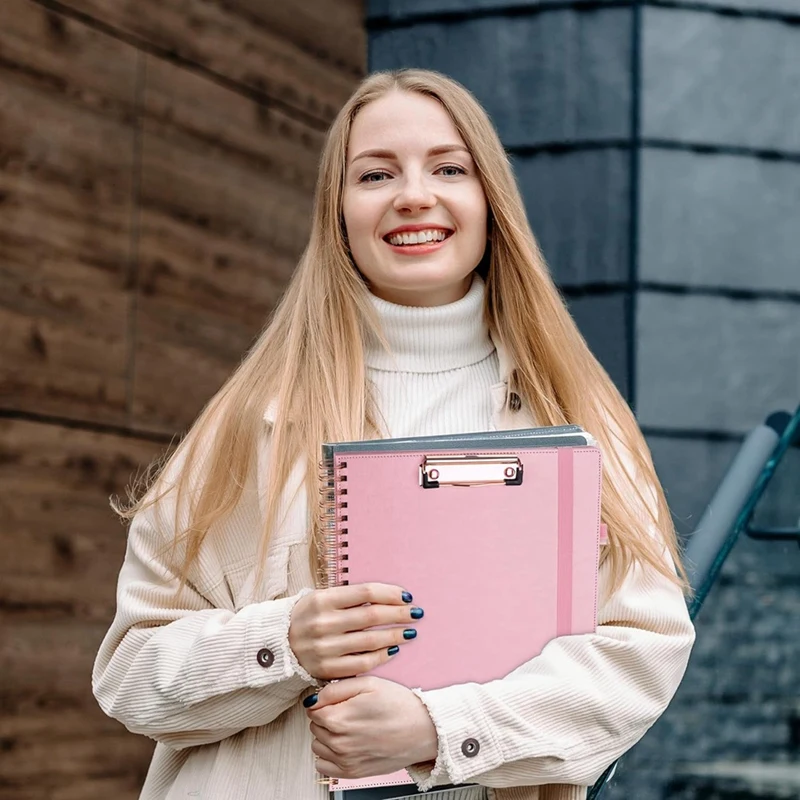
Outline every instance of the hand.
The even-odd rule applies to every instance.
[[[438,737],[429,713],[420,699],[404,686],[372,675],[343,680],[326,686],[318,692],[318,701],[306,712],[311,722],[310,728],[314,738],[312,750],[317,757],[317,770],[323,775],[340,778],[358,778],[391,773],[417,763],[436,760],[438,750]]]
[[[416,630],[409,625],[422,616],[422,610],[409,607],[411,596],[398,586],[376,583],[364,583],[318,590],[302,597],[294,606],[289,631],[289,643],[300,664],[312,677],[323,680],[334,680],[366,673],[391,658],[389,649],[404,644],[416,635]],[[402,626],[373,630],[368,629],[385,625]]]

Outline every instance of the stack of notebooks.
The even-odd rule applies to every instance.
[[[426,611],[416,640],[401,647],[400,654],[369,673],[414,688],[429,690],[466,682],[484,683],[502,678],[540,653],[554,637],[593,632],[596,627],[598,557],[601,540],[601,454],[592,436],[577,425],[445,436],[324,444],[321,483],[329,586],[367,582],[392,583],[406,588]],[[328,783],[336,799],[387,798],[416,794],[406,770],[389,775],[356,780],[332,779]]]

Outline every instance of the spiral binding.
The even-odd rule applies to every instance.
[[[328,588],[348,584],[347,576],[349,569],[342,563],[348,561],[348,555],[342,552],[348,545],[348,529],[342,525],[347,522],[347,514],[342,512],[347,509],[347,501],[341,499],[347,495],[347,489],[340,485],[348,479],[344,471],[348,467],[346,462],[335,463],[332,457],[329,461],[320,461],[319,466],[319,490],[318,519],[321,535],[318,546],[318,562],[321,566],[318,584]],[[338,779],[320,775],[316,780],[317,785],[326,785],[332,790],[339,783]]]
[[[323,461],[319,464],[320,497],[318,518],[321,535],[318,554],[318,559],[323,571],[321,584],[329,588],[348,584],[348,567],[344,564],[348,559],[348,555],[341,552],[348,547],[348,528],[342,524],[347,522],[347,501],[342,499],[347,496],[347,489],[340,485],[347,480],[346,472],[347,463],[341,461],[336,465],[332,458],[329,462]]]

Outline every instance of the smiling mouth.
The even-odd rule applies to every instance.
[[[383,237],[386,242],[393,246],[402,247],[437,244],[444,241],[452,235],[453,231],[441,229],[430,229],[432,230],[412,231],[408,231],[387,235]]]

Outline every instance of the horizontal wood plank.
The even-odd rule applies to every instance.
[[[0,550],[9,556],[0,560],[0,623],[23,619],[30,623],[57,620],[86,623],[108,623],[113,615],[117,574],[125,550],[125,529],[109,506],[110,495],[125,497],[125,489],[136,473],[141,471],[160,454],[162,447],[150,442],[44,424],[0,419],[0,519]]]
[[[95,708],[96,702],[91,693],[90,679],[95,656],[110,622],[103,623],[35,622],[10,620],[3,623],[3,635],[0,639],[0,663],[4,679],[0,687],[0,704],[4,715],[22,717],[45,710],[54,714],[67,711],[83,711]]]
[[[111,796],[136,798],[143,782],[153,749],[152,741],[129,733],[120,724],[104,716],[91,693],[91,672],[96,653],[108,624],[86,624],[71,621],[31,622],[24,620],[3,621],[0,639],[0,671],[4,677],[0,685],[0,773],[3,798],[18,800],[25,798],[102,798],[111,786],[122,792]]]
[[[304,0],[300,2],[264,2],[260,0],[164,0],[148,3],[144,14],[141,0],[63,0],[65,4],[131,36],[136,37],[159,49],[164,57],[175,56],[277,100],[285,107],[295,109],[323,126],[329,123],[350,94],[354,84],[364,74],[366,62],[366,39],[363,20],[363,0]]]
[[[105,716],[95,704],[79,710],[29,710],[23,715],[3,715],[0,719],[0,771],[3,800],[104,800],[111,797],[121,800],[135,800],[139,795],[155,743],[144,737],[131,734],[119,723]]]
[[[149,58],[145,91],[138,256],[140,293],[137,305],[134,401],[134,425],[148,429],[171,432],[186,427],[231,372],[256,337],[282,293],[307,241],[313,189],[323,137],[319,132],[172,65]]]
[[[0,8],[0,298],[0,407],[106,422],[123,422],[126,414],[127,340],[130,294],[126,291],[130,266],[137,62],[138,54],[133,48],[84,26],[48,12],[27,0],[4,0]]]
[[[154,744],[145,738],[133,735],[101,712],[91,692],[91,670],[98,648],[114,614],[116,580],[125,550],[125,530],[108,505],[109,494],[121,495],[134,474],[148,465],[159,453],[159,445],[130,438],[25,421],[1,419],[0,434],[0,550],[7,555],[0,562],[0,772],[3,797],[12,800],[48,798],[137,798]]]

